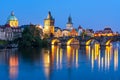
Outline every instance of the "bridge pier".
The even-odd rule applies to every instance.
[[[67,43],[65,42],[61,42],[61,46],[67,46]]]
[[[80,44],[80,46],[86,46],[86,41],[81,41]]]

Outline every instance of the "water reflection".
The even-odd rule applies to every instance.
[[[97,60],[99,70],[100,69],[109,70],[110,69],[110,65],[112,65],[113,60],[114,62],[114,70],[116,71],[118,68],[118,47],[114,48],[111,44],[111,46],[102,46],[101,48],[99,44],[95,44],[94,46],[86,46],[86,54],[88,54],[88,56],[91,61],[91,66],[93,70],[95,65],[96,67],[95,63]],[[90,58],[91,56],[91,60]],[[113,59],[114,57],[114,61]]]
[[[49,51],[44,51],[43,59],[44,67],[44,71],[47,78],[48,80],[50,73],[50,62],[51,64],[50,59],[50,55]]]
[[[11,56],[9,60],[9,64],[10,68],[9,73],[11,78],[13,78],[13,79],[17,77],[18,73],[18,56]]]
[[[119,47],[117,43],[113,43],[113,44],[109,46],[105,46],[101,47],[97,42],[95,45],[89,46],[78,46],[74,45],[70,46],[51,46],[50,48],[46,49],[26,49],[20,50],[22,51],[12,49],[0,51],[0,67],[0,71],[6,71],[8,76],[11,80],[15,80],[20,78],[18,77],[23,77],[27,75],[29,77],[25,77],[29,80],[32,79],[40,79],[42,78],[44,80],[56,80],[56,78],[59,80],[59,78],[61,79],[65,79],[67,80],[76,78],[77,80],[76,76],[78,77],[83,75],[86,76],[86,74],[92,75],[91,74],[95,75],[98,72],[103,72],[103,73],[108,71],[109,72],[114,73],[119,71]],[[8,69],[6,68],[9,68],[7,72],[6,70]],[[2,64],[3,67],[1,67]],[[4,66],[5,68],[5,69],[3,68]],[[110,75],[110,73],[107,74]],[[1,72],[0,74],[2,74]],[[0,77],[1,79],[1,75]],[[7,67],[6,66],[7,64]]]
[[[79,62],[80,58],[79,58],[81,54],[87,55],[86,56],[91,62],[91,69],[94,69],[95,65],[96,67],[97,65],[99,70],[103,69],[105,70],[109,70],[111,65],[114,63],[114,70],[117,70],[118,66],[118,47],[114,48],[113,45],[100,47],[100,46],[97,42],[96,44],[92,46],[88,46],[82,47],[81,48],[77,47],[78,48],[71,46],[67,46],[65,50],[66,50],[67,51],[63,52],[64,50],[65,49],[63,49],[59,46],[52,46],[51,50],[52,54],[52,60],[56,59],[55,61],[57,62],[55,63],[57,68],[57,69],[62,68],[62,61],[63,57],[66,56],[67,62],[67,67],[76,66],[76,68],[80,65]],[[67,54],[66,55],[63,56],[63,54]]]
[[[4,60],[8,63],[9,69],[9,76],[11,80],[16,80],[16,79],[18,75],[18,71],[19,73],[18,69],[19,63],[17,52],[16,49],[7,49],[3,51],[5,56],[4,55]]]
[[[117,71],[118,67],[118,48],[115,48],[114,53],[114,70]]]

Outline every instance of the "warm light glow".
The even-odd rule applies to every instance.
[[[55,42],[58,42],[56,43],[61,42],[57,39],[55,39],[51,41],[53,46],[54,44],[55,46]]]
[[[98,58],[98,67],[100,70],[101,61],[101,57],[99,56],[101,56],[99,51]]]
[[[100,45],[97,43],[95,45],[95,59],[96,61],[99,54]]]
[[[67,55],[68,65],[70,63],[71,59],[72,55],[71,57],[72,51],[72,47],[71,46],[67,46]]]
[[[37,28],[42,29],[43,29],[42,25],[36,25]]]
[[[46,53],[44,53],[43,57],[44,69],[46,77],[49,77],[50,71],[50,55],[48,50]]]
[[[55,46],[53,44],[51,47],[52,57],[52,61],[54,61],[54,56],[55,54],[54,49],[55,51]]]
[[[106,46],[105,55],[105,69],[109,69],[110,67],[110,61],[111,55],[110,57],[111,53],[111,46]]]
[[[62,51],[62,47],[60,50],[60,68],[62,68],[62,58],[63,56]]]
[[[73,38],[69,40],[68,39],[67,46],[70,46],[71,42],[75,39]]]
[[[106,45],[110,45],[111,41],[112,40],[110,40],[106,42]]]
[[[92,58],[91,62],[92,66],[92,70],[94,67],[94,50],[92,48]]]
[[[74,38],[71,38],[71,39],[67,41],[67,46],[70,46],[72,44],[79,45],[79,41]]]
[[[59,68],[59,48],[57,47],[56,57],[56,61],[57,69]]]
[[[93,35],[97,37],[104,36],[114,36],[116,34],[114,33],[96,33]]]
[[[18,73],[18,56],[10,56],[9,64],[10,68],[9,75],[10,73],[10,78],[14,79],[15,78],[17,77]]]
[[[16,20],[14,21],[9,21],[10,28],[11,27],[18,27],[18,21]]]
[[[90,46],[86,46],[86,54],[89,58],[90,60],[90,56],[91,52],[90,54],[91,49],[90,51]]]
[[[93,39],[89,40],[86,42],[87,47],[89,44],[90,46],[90,44],[92,40]]]
[[[76,67],[77,69],[79,65],[78,64],[78,55],[79,57],[78,52],[78,48],[76,51]]]
[[[114,70],[116,71],[118,68],[118,48],[116,48],[114,52]]]

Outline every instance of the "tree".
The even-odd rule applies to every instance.
[[[30,31],[29,27],[25,27],[23,33],[22,34],[22,38],[20,42],[19,40],[19,47],[28,47],[32,46],[31,41],[32,43],[33,37],[33,36],[31,32]]]
[[[47,40],[43,41],[45,40],[41,40],[42,30],[34,25],[30,25],[26,27],[25,26],[23,33],[22,32],[22,37],[20,41],[18,41],[19,43],[19,47],[21,48],[34,47],[39,47],[44,46],[45,47],[47,43]]]

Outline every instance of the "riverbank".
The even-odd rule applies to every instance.
[[[0,49],[4,49],[8,43],[8,41],[2,40],[0,40]]]

